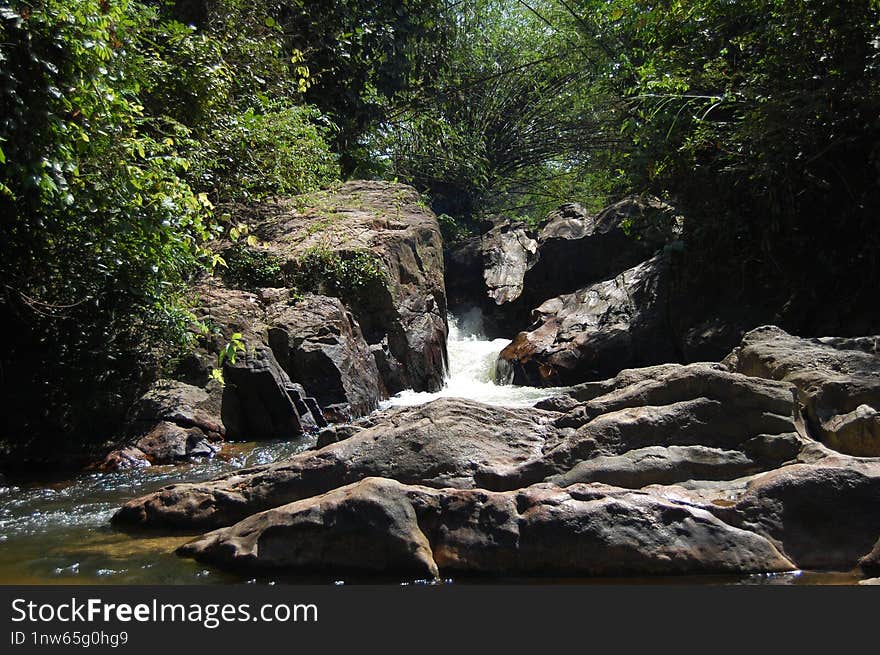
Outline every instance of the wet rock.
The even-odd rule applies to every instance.
[[[175,380],[161,379],[154,383],[132,407],[125,429],[126,435],[119,446],[89,468],[104,471],[114,471],[154,464],[173,464],[204,457],[210,457],[220,450],[217,443],[223,440],[226,431],[220,416],[222,389],[215,383],[209,383],[203,388]]]
[[[578,408],[564,415],[530,408],[512,409],[488,406],[460,399],[439,399],[422,406],[401,408],[374,415],[357,427],[366,428],[345,439],[273,465],[245,471],[210,482],[173,486],[129,503],[115,517],[118,523],[163,526],[214,527],[231,524],[250,514],[327,491],[372,476],[392,478],[405,483],[441,487],[511,490],[567,473],[583,461],[603,455],[621,455],[631,450],[653,446],[700,446],[744,453],[735,461],[760,471],[782,463],[800,449],[793,418],[793,400],[788,384],[764,380],[752,380],[729,372],[679,366],[681,376],[691,381],[672,384],[678,395],[665,394],[663,406],[636,406],[638,393],[621,390],[593,399],[593,409],[607,408],[608,412],[594,417]],[[657,399],[664,383],[654,379],[654,391],[643,388],[644,399]],[[723,389],[725,379],[736,391]],[[712,392],[719,400],[700,395]],[[651,475],[644,460],[646,479]],[[678,379],[670,372],[665,379]],[[783,447],[772,447],[778,439]],[[682,466],[681,475],[690,473]]]
[[[500,354],[498,364],[500,374],[512,383],[539,386],[563,386],[610,377],[625,368],[680,360],[667,316],[668,263],[663,256],[658,256],[607,280],[593,284],[573,293],[551,298],[534,310],[535,324],[529,331],[519,333]]]
[[[150,467],[150,462],[146,454],[138,448],[131,446],[126,447],[114,450],[107,454],[102,461],[92,464],[88,469],[108,472],[121,471],[135,468]]]
[[[789,382],[796,387],[811,434],[837,451],[858,456],[880,456],[880,378],[880,337],[849,339],[836,338],[808,339],[793,336],[776,327],[764,326],[749,332],[740,344],[723,362],[729,368],[747,375]]]
[[[453,573],[604,575],[786,571],[794,568],[769,541],[755,534],[726,525],[709,512],[645,494],[597,485],[575,485],[564,490],[545,484],[499,494],[482,490],[435,489],[405,485],[386,479],[369,478],[323,495],[276,508],[209,534],[181,548],[179,552],[216,565],[249,569],[290,569],[339,568],[420,576]]]
[[[147,459],[154,464],[170,464],[202,457],[211,457],[219,451],[219,447],[208,440],[199,428],[184,428],[175,423],[161,422],[135,444],[136,448],[145,454]]]
[[[157,423],[164,422],[172,423],[184,428],[199,428],[210,440],[219,440],[226,433],[220,417],[220,399],[221,391],[218,385],[209,385],[206,389],[174,380],[163,380],[154,383],[135,405],[130,422],[130,430],[136,434],[144,434],[154,428]]]
[[[277,359],[289,376],[303,386],[308,396],[314,397],[326,413],[338,416],[359,417],[377,409],[379,400],[385,396],[383,384],[373,356],[357,322],[338,299],[308,294],[303,300],[292,305],[282,304],[273,306],[268,312],[268,342]]]
[[[523,325],[527,320],[529,309],[521,299],[525,274],[537,257],[537,243],[526,224],[497,221],[486,234],[466,240],[448,251],[446,256],[449,273],[446,282],[451,310],[459,315],[473,308],[480,310],[483,322],[482,329],[490,336],[506,336],[512,326]]]

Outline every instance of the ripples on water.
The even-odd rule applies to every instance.
[[[225,581],[227,576],[203,569],[200,565],[173,555],[174,549],[192,536],[144,534],[130,535],[110,528],[109,522],[112,515],[126,500],[174,483],[200,481],[243,468],[269,463],[305,450],[314,444],[314,438],[308,437],[295,441],[227,444],[221,456],[190,465],[149,467],[114,473],[84,473],[69,479],[46,480],[0,486],[0,584],[94,584],[114,582],[150,584]]]

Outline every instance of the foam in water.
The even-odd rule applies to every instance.
[[[442,397],[465,398],[492,405],[515,407],[530,406],[542,399],[558,394],[560,389],[517,386],[497,383],[496,364],[499,352],[511,342],[504,339],[487,340],[483,335],[481,315],[477,309],[458,317],[449,315],[449,334],[447,344],[449,359],[449,369],[444,389],[431,393],[406,390],[382,403],[382,408],[423,404]]]

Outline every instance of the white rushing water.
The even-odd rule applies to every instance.
[[[384,402],[382,408],[423,404],[440,397],[464,398],[494,405],[513,407],[531,406],[538,401],[560,393],[560,389],[519,386],[498,383],[496,377],[496,363],[498,355],[511,341],[504,339],[489,340],[483,337],[481,315],[475,310],[458,317],[449,315],[449,334],[447,344],[449,359],[449,370],[444,388],[437,392],[416,392],[409,390],[400,393]]]

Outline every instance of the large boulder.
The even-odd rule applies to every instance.
[[[338,299],[310,294],[293,304],[281,303],[268,310],[268,342],[279,362],[290,377],[303,386],[308,394],[316,399],[327,418],[331,416],[338,421],[363,416],[377,409],[379,402],[386,394],[375,360],[356,320]]]
[[[543,446],[556,439],[557,431],[552,422],[559,415],[530,409],[504,409],[458,399],[439,399],[426,405],[389,410],[371,421],[372,426],[315,451],[306,452],[276,464],[244,470],[206,482],[174,485],[127,503],[113,519],[117,524],[124,525],[206,528],[228,525],[256,512],[325,492],[370,476],[389,477],[403,482],[442,487],[470,488],[490,486],[497,481],[507,480],[522,462],[540,459]]]
[[[680,360],[668,315],[668,260],[659,255],[610,279],[590,285],[577,291],[547,300],[533,312],[535,323],[529,331],[520,332],[500,354],[498,364],[501,377],[512,383],[536,386],[562,386],[606,378],[623,369]]]
[[[548,484],[502,493],[480,490],[434,489],[377,478],[370,478],[324,495],[275,508],[209,534],[181,548],[180,553],[213,564],[236,569],[349,570],[428,577],[455,572],[546,575],[611,575],[705,573],[739,573],[793,570],[794,566],[764,537],[726,524],[707,511],[646,494],[597,485],[575,485],[563,490]]]
[[[122,443],[92,467],[100,470],[111,471],[154,464],[173,464],[202,457],[210,457],[219,451],[219,444],[224,438],[226,430],[221,419],[222,390],[217,383],[208,383],[205,388],[199,387],[175,380],[161,379],[153,383],[132,408],[126,427],[127,433]]]
[[[467,240],[450,249],[447,255],[450,274],[447,283],[451,307],[458,312],[474,307],[481,309],[489,336],[505,337],[528,324],[530,310],[549,298],[574,291],[590,283],[607,279],[642,262],[674,235],[678,219],[671,207],[654,198],[630,197],[612,205],[593,216],[577,203],[564,204],[550,214],[534,229],[523,223],[499,221],[485,234]]]
[[[749,484],[746,491],[730,507],[716,506],[711,510],[724,521],[768,538],[792,561],[803,569],[850,570],[863,561],[870,564],[874,547],[880,537],[880,459],[860,460],[842,457],[828,457],[814,464],[798,464],[760,475]]]
[[[593,575],[776,571],[800,568],[876,571],[880,536],[880,459],[845,456],[804,435],[795,386],[787,381],[745,376],[718,364],[664,365],[623,371],[611,380],[582,384],[544,405],[558,410],[492,407],[459,399],[439,399],[429,404],[376,413],[325,441],[327,445],[281,462],[228,474],[212,481],[173,485],[126,503],[113,519],[120,526],[216,529],[182,549],[184,554],[228,568],[381,572],[422,578],[451,573]]]
[[[527,224],[517,222],[497,221],[488,232],[480,236],[470,238],[451,248],[446,254],[448,276],[446,282],[451,311],[459,315],[477,308],[482,316],[483,328],[487,335],[505,337],[513,326],[522,325],[527,319],[528,308],[521,298],[526,271],[536,261],[538,244]]]
[[[447,305],[444,283],[444,267],[442,238],[436,217],[411,187],[387,182],[351,181],[335,189],[296,198],[263,203],[250,209],[246,217],[261,243],[260,248],[280,258],[285,269],[296,269],[303,256],[311,252],[330,252],[345,257],[368,251],[380,261],[386,277],[378,288],[371,288],[368,293],[350,293],[344,300],[356,318],[366,341],[371,346],[386,388],[390,394],[409,388],[419,391],[436,391],[442,387],[446,368]]]
[[[740,344],[723,362],[729,368],[747,375],[785,381],[796,386],[808,426],[813,435],[835,450],[857,456],[880,456],[880,336],[851,339],[837,338],[806,339],[793,336],[776,327],[764,326],[747,333]]]
[[[291,439],[303,435],[304,428],[299,409],[287,389],[295,389],[294,385],[277,361],[271,349],[259,343],[237,357],[235,362],[225,362],[223,372],[226,383],[223,397],[222,416],[229,438],[239,440]]]
[[[168,411],[137,414],[127,434],[135,433],[100,465],[107,470],[143,461],[168,462],[207,454],[224,434],[234,440],[293,438],[327,425],[321,406],[333,421],[347,421],[373,412],[381,399],[406,388],[433,392],[442,386],[446,368],[446,305],[441,237],[437,220],[412,188],[391,183],[351,182],[331,191],[233,208],[235,221],[247,223],[259,240],[229,265],[239,267],[221,276],[207,276],[192,285],[193,312],[203,328],[195,336],[197,346],[179,360],[171,376],[192,395],[211,393],[212,420],[194,416],[189,397],[168,397]],[[363,290],[340,288],[339,280],[330,281],[333,266],[349,274],[359,260],[377,266],[379,273]],[[291,286],[308,262],[316,269],[306,271],[325,295],[304,292]],[[245,348],[222,364],[225,387],[221,390],[215,379],[220,355],[234,340]],[[201,429],[207,440],[198,441],[188,430]],[[275,285],[256,288],[254,280]]]

